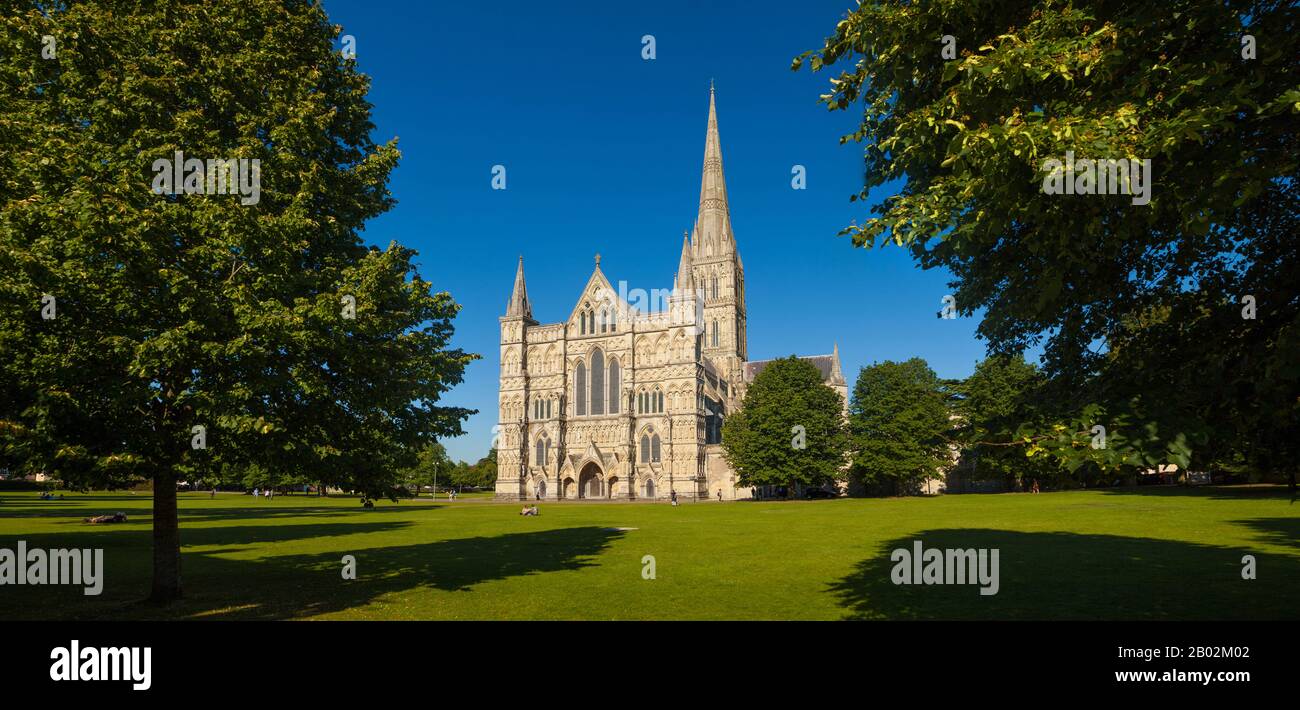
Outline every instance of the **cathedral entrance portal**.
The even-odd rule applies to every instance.
[[[578,488],[580,498],[595,499],[603,497],[603,486],[598,465],[594,462],[590,462],[584,467],[579,475]]]

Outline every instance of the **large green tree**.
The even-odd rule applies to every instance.
[[[924,360],[914,358],[903,362],[886,361],[862,368],[855,384],[849,408],[849,421],[853,450],[852,474],[865,484],[890,485],[896,494],[906,494],[925,480],[939,477],[944,469],[953,462],[949,436],[952,426],[948,401],[949,393]]]
[[[886,191],[869,218],[845,230],[859,247],[891,242],[908,248],[922,267],[949,269],[959,313],[981,313],[978,331],[995,354],[1018,354],[1038,344],[1064,416],[1050,429],[1027,434],[1023,443],[1055,453],[1070,465],[1139,466],[1246,457],[1266,469],[1295,472],[1300,462],[1300,265],[1295,184],[1300,157],[1300,11],[1294,3],[1251,0],[1172,0],[1161,2],[1010,0],[1003,2],[864,2],[842,20],[822,48],[795,60],[816,70],[833,65],[840,70],[822,101],[831,109],[862,110],[860,128],[840,141],[863,143],[866,181],[857,199],[880,187]],[[1077,158],[1150,160],[1149,204],[1135,204],[1130,195],[1051,194],[1043,188],[1049,159],[1065,160],[1068,151]],[[1109,428],[1109,446],[1089,446],[1096,425]]]
[[[841,396],[823,383],[820,371],[812,364],[793,356],[769,362],[749,386],[740,409],[725,420],[722,433],[724,451],[742,486],[780,485],[792,488],[795,484],[820,485],[844,477],[847,444]]]
[[[1038,367],[1017,356],[992,356],[978,363],[973,374],[956,385],[958,396],[955,409],[960,423],[956,440],[963,446],[962,456],[970,461],[970,474],[978,480],[1005,480],[1018,485],[1028,479],[1050,478],[1060,471],[1057,461],[1047,456],[1027,456],[1025,448],[1017,445],[1021,441],[1020,432],[1040,428],[1052,419],[1048,412],[1043,411],[1040,399],[1047,381]]]
[[[100,485],[135,477],[153,480],[153,598],[162,602],[181,595],[176,476],[249,464],[374,495],[393,495],[399,472],[424,440],[458,433],[468,411],[436,405],[474,357],[448,346],[458,305],[418,276],[410,248],[365,246],[359,236],[365,222],[394,204],[385,184],[399,157],[395,143],[373,144],[367,78],[333,46],[337,33],[318,4],[301,0],[226,0],[203,2],[29,2],[0,19],[0,274],[0,418],[6,458],[51,471],[74,486]],[[260,160],[260,200],[248,194],[156,194],[154,165],[180,151],[190,158]]]

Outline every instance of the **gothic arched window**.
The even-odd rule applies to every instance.
[[[586,414],[587,389],[586,386],[586,369],[584,363],[580,362],[576,366],[575,374],[574,395],[576,403],[576,415],[581,416]]]
[[[718,298],[718,280],[716,276],[711,277],[711,298],[716,299]]]
[[[611,332],[617,332],[617,306],[610,311],[609,327]]]
[[[713,322],[712,335],[712,346],[717,347],[719,344],[718,323],[716,320]]]
[[[640,443],[640,454],[641,462],[646,463],[650,462],[650,439],[648,435],[643,434]]]
[[[618,414],[620,411],[621,385],[620,381],[621,371],[619,363],[616,359],[611,358],[609,362],[608,410],[609,414]]]
[[[658,434],[654,434],[651,438],[650,442],[651,454],[651,462],[660,462],[660,454],[661,450],[660,443],[660,438]]]
[[[590,414],[599,415],[604,413],[605,385],[605,366],[603,352],[598,348],[593,351],[591,358]]]
[[[603,333],[607,332],[607,314],[605,310],[601,310],[599,314],[599,332]]]

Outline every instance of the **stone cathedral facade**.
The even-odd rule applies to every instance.
[[[497,497],[503,499],[667,499],[674,492],[683,500],[751,497],[752,489],[739,487],[720,447],[722,421],[741,404],[746,386],[766,362],[748,362],[744,269],[730,221],[714,95],[711,87],[698,215],[689,238],[684,235],[673,289],[647,305],[614,287],[604,274],[597,254],[593,271],[564,322],[542,324],[534,319],[527,293],[522,255],[505,315],[501,317]],[[826,383],[848,398],[837,347],[833,354],[808,358],[822,370]]]

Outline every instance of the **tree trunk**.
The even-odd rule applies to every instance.
[[[153,573],[151,601],[162,603],[173,601],[181,596],[181,569],[176,484],[174,473],[169,470],[157,472],[153,479]]]

